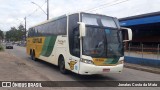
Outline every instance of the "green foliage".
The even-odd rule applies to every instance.
[[[0,45],[0,51],[3,51],[4,50],[3,46]]]
[[[0,30],[0,40],[4,39],[4,35],[3,31]]]
[[[21,25],[16,29],[15,27],[11,27],[11,29],[10,30],[6,32],[6,40],[9,41],[18,41],[23,40],[25,34],[25,30],[23,25]]]

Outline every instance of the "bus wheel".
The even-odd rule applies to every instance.
[[[61,57],[59,61],[59,67],[60,71],[62,74],[66,74],[67,72],[65,68],[65,62],[63,57]]]
[[[30,50],[30,57],[32,60],[32,50]]]
[[[36,59],[34,51],[32,51],[31,55],[31,59],[35,61],[36,61]]]

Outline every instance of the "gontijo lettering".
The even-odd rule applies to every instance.
[[[33,38],[33,43],[42,43],[42,38]]]

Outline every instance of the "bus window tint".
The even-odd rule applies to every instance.
[[[117,28],[116,22],[114,18],[112,17],[100,15],[94,15],[83,13],[82,16],[82,22],[83,22],[87,25],[101,26],[106,27]]]
[[[34,28],[30,28],[29,31],[29,36],[35,36],[36,37],[41,36],[56,35],[66,35],[67,34],[66,30],[67,26],[67,18],[65,17],[63,18],[61,18],[54,21],[50,22],[37,26]]]
[[[71,54],[75,56],[74,50],[74,47],[76,46],[73,45],[74,41],[74,33],[73,32],[75,28],[78,28],[78,26],[77,22],[79,22],[79,15],[77,14],[72,14],[74,15],[70,15],[69,18],[69,32],[68,30],[69,36],[69,49]],[[78,54],[76,56],[80,56]],[[78,31],[79,33],[79,28]],[[79,40],[78,42],[80,42]]]
[[[101,21],[103,25],[103,26],[108,27],[112,27],[117,28],[115,21],[114,22],[113,18],[105,17],[106,18],[102,18]]]
[[[73,32],[73,53],[75,56],[80,57],[80,42],[79,35],[79,31],[78,27],[74,29]]]
[[[98,25],[97,20],[96,18],[88,15],[86,15],[85,14],[81,16],[83,17],[82,22],[83,22],[89,25],[96,25],[97,26]]]

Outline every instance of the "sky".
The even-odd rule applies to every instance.
[[[80,11],[84,11],[94,13],[105,14],[103,15],[113,16],[118,18],[122,18],[132,16],[137,15],[154,12],[160,11],[160,0],[49,0],[49,7],[50,19],[61,15],[72,13]],[[45,11],[46,11],[47,3],[46,5],[46,0],[0,0],[0,30],[4,31],[8,31],[13,26],[17,28],[20,24],[23,24],[24,26],[24,17],[27,17],[27,28],[28,28],[46,20],[47,17],[45,13],[36,5],[42,6],[40,7]],[[30,3],[32,2],[36,3],[37,5],[33,4],[34,3]]]

